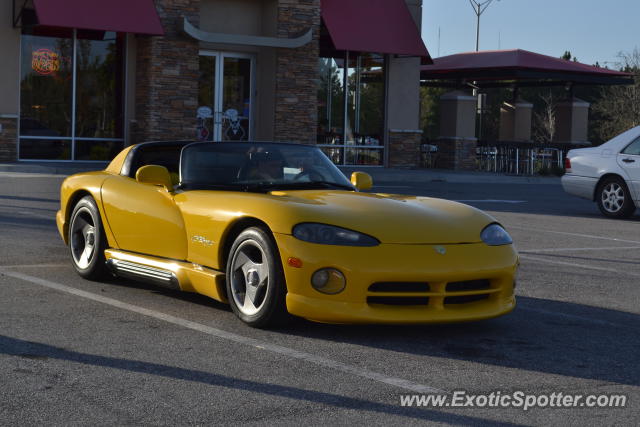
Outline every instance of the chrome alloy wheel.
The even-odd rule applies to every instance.
[[[86,207],[81,207],[75,214],[71,226],[70,241],[71,251],[74,261],[78,268],[83,269],[87,269],[91,263],[96,254],[96,227],[90,210]]]
[[[624,204],[625,200],[625,192],[621,185],[616,182],[608,182],[602,190],[601,195],[601,199],[602,205],[606,211],[611,213],[615,213],[619,212],[622,208]]]
[[[248,316],[252,316],[259,312],[267,300],[270,274],[267,256],[262,248],[256,241],[250,239],[242,242],[235,251],[231,263],[231,289],[232,297],[238,309],[244,314]]]

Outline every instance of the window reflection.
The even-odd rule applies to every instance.
[[[318,134],[318,144],[335,144],[339,145],[343,144],[344,116],[344,60],[332,58],[320,58],[319,62],[320,72],[320,84],[318,98],[318,121],[319,125]]]
[[[123,147],[124,34],[111,32],[78,30],[75,36],[73,30],[34,26],[23,28],[21,54],[19,153],[21,159],[78,160],[110,160]],[[93,140],[81,146],[78,138]],[[74,60],[74,37],[76,44],[76,51]],[[74,91],[74,67],[76,83]]]
[[[357,55],[347,53],[344,58],[320,58],[320,86],[318,96],[318,112],[319,116],[318,143],[326,154],[337,164],[383,165],[384,148],[384,114],[385,92],[384,59],[382,55],[368,53]],[[346,80],[345,85],[345,66],[347,67]],[[361,148],[348,148],[354,146],[364,146]],[[345,113],[345,95],[347,98]]]
[[[24,159],[60,160],[71,160],[71,139],[49,139],[45,138],[31,139],[24,138],[20,140],[20,157]]]
[[[34,34],[25,34],[22,38],[21,73],[21,111],[20,134],[31,136],[70,137],[72,132],[71,108],[72,90],[72,77],[73,35],[71,30],[55,32],[55,36],[46,36]]]
[[[122,94],[123,66],[122,61],[123,35],[116,36],[114,32],[78,31],[77,51],[76,132],[76,137],[103,138],[122,138]]]

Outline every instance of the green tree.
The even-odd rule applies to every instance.
[[[600,98],[593,106],[593,110],[599,117],[595,129],[597,134],[601,140],[605,141],[622,132],[632,127],[640,125],[640,50],[636,48],[631,52],[622,52],[618,54],[619,61],[618,65],[620,70],[634,75],[634,83],[631,85],[621,85],[602,88],[600,94]]]

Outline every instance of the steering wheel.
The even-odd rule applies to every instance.
[[[324,176],[314,168],[307,168],[298,174],[292,179],[295,181],[302,181],[306,179],[310,182],[317,181],[324,181]]]

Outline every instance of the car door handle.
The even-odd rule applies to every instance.
[[[624,162],[627,163],[634,163],[635,161],[634,159],[626,158],[621,160]]]

